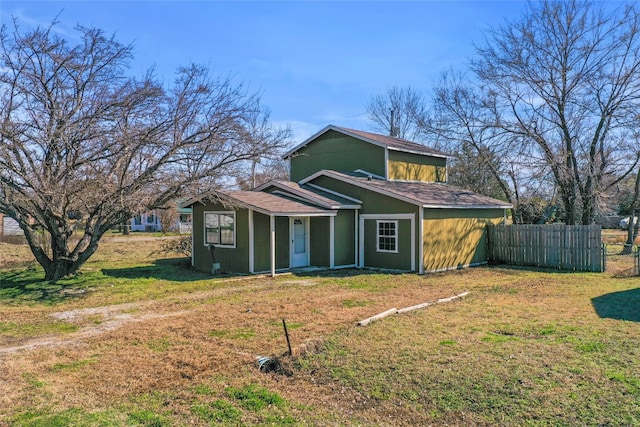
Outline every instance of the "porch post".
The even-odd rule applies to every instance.
[[[419,220],[418,229],[418,242],[419,246],[418,251],[418,263],[419,261],[418,272],[420,274],[424,274],[424,207],[419,206],[419,215],[418,222]]]
[[[275,217],[272,215],[270,215],[270,258],[271,276],[275,278],[276,264],[276,260],[275,247],[276,241],[275,236],[276,238]]]
[[[411,271],[415,272],[416,270],[416,251],[415,240],[416,242],[415,235],[416,230],[415,223],[415,213],[411,219],[410,218],[411,236],[412,236],[411,241]],[[422,238],[420,238],[420,241],[422,241]]]
[[[359,209],[355,209],[354,212],[354,263],[356,267],[360,267],[359,254]]]
[[[364,267],[364,222],[365,218],[361,215],[359,218],[358,237],[358,251],[359,253],[358,258],[358,262],[357,267],[360,268]]]
[[[329,217],[330,221],[330,242],[329,267],[334,269],[335,265],[335,258],[334,260],[335,254],[334,255],[335,249],[335,240],[334,236],[335,232],[335,219],[334,215]]]

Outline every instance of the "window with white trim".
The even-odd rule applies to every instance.
[[[204,212],[205,234],[205,245],[213,245],[221,247],[235,247],[235,212]]]
[[[377,246],[376,250],[379,252],[392,252],[397,253],[398,251],[397,241],[398,237],[398,221],[380,220],[376,220],[377,228]]]

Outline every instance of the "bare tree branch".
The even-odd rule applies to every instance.
[[[108,229],[120,224],[139,211],[163,206],[186,191],[217,185],[233,165],[258,159],[278,152],[284,144],[284,134],[275,134],[268,138],[252,139],[251,123],[262,119],[265,111],[259,104],[259,99],[228,78],[213,77],[205,67],[193,65],[179,69],[172,87],[166,88],[155,82],[151,72],[139,81],[126,75],[133,47],[121,44],[98,29],[77,27],[82,42],[74,46],[54,34],[53,26],[22,33],[15,22],[13,32],[4,27],[0,35],[0,211],[15,219],[23,230],[34,255],[44,269],[47,280],[55,280],[75,272],[96,250],[100,239]],[[83,229],[77,238],[72,231],[80,224]]]
[[[521,141],[540,153],[556,182],[566,213],[566,223],[590,223],[594,217],[598,198],[622,176],[628,175],[636,167],[639,149],[631,142],[629,135],[638,124],[636,112],[640,103],[640,38],[639,15],[634,5],[606,12],[604,8],[584,1],[530,3],[528,11],[520,21],[510,23],[490,33],[484,45],[477,49],[478,57],[471,64],[482,86],[495,93],[499,123],[496,127],[506,132],[522,137]]]

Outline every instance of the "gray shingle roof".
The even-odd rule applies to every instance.
[[[240,207],[249,208],[268,215],[283,216],[310,216],[335,215],[334,211],[319,208],[311,204],[289,199],[288,198],[264,192],[248,191],[216,191],[200,196],[187,202],[187,207],[201,201],[218,201],[225,205],[232,207]]]
[[[350,207],[356,206],[360,208],[361,202],[341,196],[337,194],[328,192],[321,189],[315,188],[309,185],[301,185],[295,182],[282,180],[274,180],[266,183],[259,187],[253,191],[262,191],[270,187],[275,187],[291,193],[307,200],[310,202],[327,208],[338,209],[345,206]]]
[[[394,149],[398,151],[402,151],[435,156],[442,157],[451,157],[451,155],[411,141],[395,137],[357,130],[335,126],[336,130],[342,130],[343,132],[356,135],[364,139],[372,140],[384,145],[390,149]]]
[[[325,170],[317,173],[355,184],[360,187],[365,188],[425,207],[465,209],[479,208],[484,209],[488,208],[505,209],[512,207],[508,202],[485,196],[460,188],[442,183],[407,182],[403,181],[388,181],[375,178],[370,179],[358,173],[350,174]]]

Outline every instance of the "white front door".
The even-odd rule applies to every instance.
[[[290,261],[290,268],[309,266],[308,247],[309,247],[308,240],[308,217],[297,217],[295,218],[290,218],[290,234],[291,238]]]

